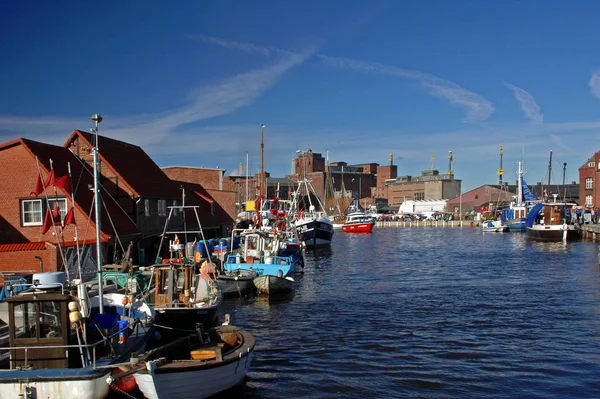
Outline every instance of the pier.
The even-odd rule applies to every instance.
[[[582,227],[582,231],[583,237],[584,239],[588,239],[594,241],[600,239],[600,224],[584,224]]]

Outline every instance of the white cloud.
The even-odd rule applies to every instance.
[[[284,52],[280,50],[262,46],[219,38],[211,36],[199,34],[195,34],[193,35],[188,35],[188,38],[208,43],[213,44],[232,49],[241,50],[246,52],[259,53],[265,56],[269,56],[274,52]]]
[[[533,122],[539,123],[543,123],[543,114],[541,113],[541,109],[531,94],[524,90],[518,87],[504,81],[504,85],[512,90],[514,94],[515,98],[519,103],[522,110],[527,118]]]
[[[463,88],[457,84],[430,74],[381,64],[339,57],[334,57],[318,54],[318,58],[323,65],[339,69],[344,69],[362,73],[376,73],[418,81],[424,89],[432,95],[443,99],[454,105],[465,109],[467,113],[466,121],[474,122],[488,119],[494,111],[492,103],[480,95]],[[269,55],[273,53],[290,53],[287,51],[271,47],[258,46],[253,44],[228,40],[202,35],[191,35],[190,38],[229,48]]]
[[[595,97],[600,98],[600,70],[592,73],[590,80],[588,84],[590,86],[591,92]]]
[[[237,75],[218,83],[194,91],[188,104],[180,108],[155,114],[140,115],[128,117],[111,117],[107,114],[100,128],[101,134],[141,146],[161,143],[165,144],[177,137],[176,132],[195,122],[231,113],[240,108],[252,104],[266,91],[277,83],[283,74],[302,63],[314,53],[314,48],[299,52],[280,55],[276,62],[271,62],[265,67]],[[16,136],[24,135],[35,140],[37,135],[45,142],[62,145],[66,139],[65,133],[84,125],[83,130],[87,130],[91,125],[88,115],[82,118],[68,117],[63,118],[47,117],[12,117],[0,116],[0,138],[5,137],[8,141]],[[48,137],[59,134],[63,141],[57,142],[50,142]],[[177,141],[181,147],[181,142]]]

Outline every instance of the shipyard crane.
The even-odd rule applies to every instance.
[[[448,160],[449,158],[448,165],[448,170],[446,173],[446,175],[450,175],[449,176],[454,174],[453,154],[451,149],[449,152]]]
[[[499,177],[498,179],[499,185],[503,185],[503,173],[504,175],[503,165],[502,160],[503,162],[503,148],[504,147],[500,146],[500,154],[499,152],[500,158],[500,168],[499,168],[497,173]]]

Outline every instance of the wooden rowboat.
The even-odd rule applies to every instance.
[[[269,275],[262,275],[254,278],[253,282],[256,287],[259,291],[261,293],[269,295],[280,293],[290,292],[293,290],[293,286],[294,280],[290,277],[284,277]]]

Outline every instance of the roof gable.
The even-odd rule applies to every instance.
[[[104,136],[98,135],[98,141],[99,155],[102,163],[109,167],[121,180],[125,184],[129,187],[136,197],[169,198],[180,198],[179,186],[166,175],[141,147]],[[95,140],[94,134],[79,130],[75,130],[64,145],[65,149],[70,147],[77,137],[81,138],[91,149]]]
[[[56,177],[67,175],[70,167],[73,196],[75,203],[75,211],[88,216],[92,207],[94,198],[93,193],[89,188],[94,185],[93,171],[81,160],[66,148],[27,139],[20,139],[20,141],[31,154],[33,158],[38,160],[40,168],[46,177],[52,168]],[[139,231],[137,227],[121,207],[116,204],[109,195],[101,190],[101,199],[103,203],[103,210],[101,217],[102,232],[105,236],[102,240],[106,240],[107,236],[137,234]],[[57,187],[56,192],[70,198],[71,194]],[[54,195],[54,188],[47,194]]]

